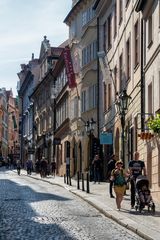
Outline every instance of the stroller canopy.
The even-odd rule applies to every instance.
[[[149,181],[147,177],[145,176],[138,176],[136,180],[136,187],[138,190],[142,188],[142,186],[146,185],[148,189],[149,185]]]

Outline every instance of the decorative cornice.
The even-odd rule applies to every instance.
[[[64,23],[68,24],[69,22],[69,20],[77,9],[79,6],[81,2],[82,4],[83,0],[79,0],[72,8],[70,12],[68,14],[64,20]]]

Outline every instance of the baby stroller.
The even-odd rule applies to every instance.
[[[135,206],[136,212],[138,209],[140,213],[147,205],[148,209],[148,213],[149,212],[151,211],[154,215],[155,211],[155,205],[152,198],[149,188],[149,181],[146,176],[140,176],[142,175],[138,176],[135,182],[135,187],[136,191],[135,198],[136,203]]]

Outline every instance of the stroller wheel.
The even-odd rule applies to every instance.
[[[141,213],[143,208],[140,206],[139,209],[139,213]]]
[[[139,209],[140,214],[145,206],[142,204],[140,204]]]
[[[155,205],[154,202],[151,208],[153,214],[155,214]]]

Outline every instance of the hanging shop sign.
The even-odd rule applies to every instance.
[[[101,133],[100,136],[100,144],[106,144],[110,145],[113,144],[113,134],[112,133],[104,132],[105,133]]]
[[[69,88],[74,88],[78,85],[76,85],[76,80],[74,71],[72,61],[70,50],[70,48],[66,46],[64,49],[63,56],[64,54],[64,60],[66,69],[66,73],[68,81]]]

